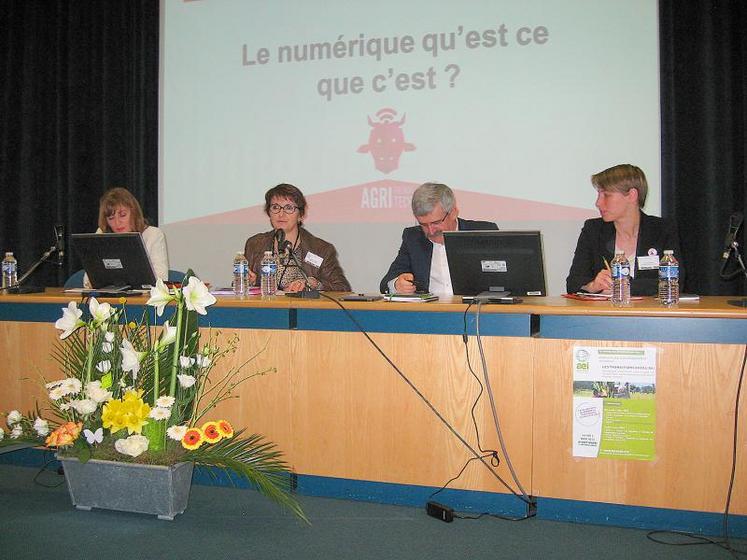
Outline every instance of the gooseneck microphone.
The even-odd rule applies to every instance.
[[[740,212],[734,212],[729,219],[729,227],[724,244],[724,249],[722,255],[722,260],[724,261],[728,260],[732,250],[735,248],[736,238],[740,228],[744,220],[744,215]]]
[[[65,246],[64,225],[62,224],[57,224],[54,228],[56,238],[57,258],[57,266],[62,267],[64,263]]]

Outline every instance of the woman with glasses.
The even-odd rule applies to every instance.
[[[260,271],[261,260],[265,251],[269,250],[280,256],[280,264],[278,271],[278,288],[286,292],[297,292],[303,290],[306,284],[302,274],[290,256],[292,252],[308,277],[309,288],[318,290],[339,291],[350,291],[351,287],[339,263],[335,246],[309,233],[303,226],[307,203],[303,193],[295,186],[288,184],[280,184],[265,192],[265,212],[269,217],[272,230],[252,236],[246,241],[245,255],[249,263],[249,279],[251,284],[256,284]],[[285,248],[278,248],[278,229],[283,231],[285,242]]]

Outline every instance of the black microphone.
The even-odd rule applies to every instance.
[[[57,224],[54,228],[56,238],[57,256],[57,263],[59,267],[62,267],[64,263],[65,246],[64,231],[64,224]]]
[[[280,254],[284,249],[286,241],[285,238],[285,233],[283,229],[279,228],[274,232],[274,239],[277,243],[277,254]]]
[[[736,241],[736,237],[741,226],[744,220],[744,215],[740,212],[734,212],[729,219],[729,229],[726,236],[724,244],[724,250],[722,254],[722,260],[726,261],[729,257]]]

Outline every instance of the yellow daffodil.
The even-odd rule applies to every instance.
[[[109,429],[112,434],[126,428],[130,434],[135,433],[141,433],[143,427],[148,423],[147,419],[152,408],[142,400],[142,391],[127,391],[121,400],[112,400],[105,404],[102,411],[102,423],[104,428]]]

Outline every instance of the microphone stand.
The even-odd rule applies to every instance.
[[[50,256],[59,250],[57,239],[54,244],[21,276],[15,284],[4,288],[0,288],[0,293],[35,293],[44,291],[44,287],[29,286],[23,287],[22,285],[29,276],[43,263],[48,260]]]
[[[731,244],[730,249],[734,251],[739,267],[737,270],[729,274],[724,273],[728,260],[728,256],[723,262],[720,273],[720,277],[725,280],[730,280],[743,273],[747,281],[747,269],[739,251],[739,245],[735,239]],[[747,307],[747,298],[741,298],[743,299],[727,300],[728,305],[740,307]]]
[[[319,291],[310,287],[308,275],[304,271],[297,258],[288,241],[285,241],[282,248],[279,247],[279,251],[287,248],[290,258],[298,268],[303,278],[304,278],[305,286],[303,290],[299,292],[293,292],[284,294],[288,297],[307,299],[319,299],[320,295]]]

